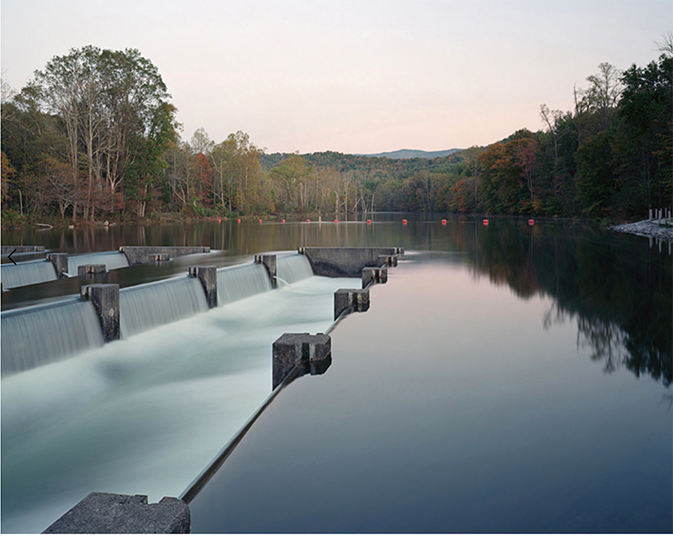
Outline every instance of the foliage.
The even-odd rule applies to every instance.
[[[174,106],[156,67],[135,50],[111,51],[89,46],[52,59],[18,94],[2,83],[2,212],[89,219],[110,215],[134,219],[171,210],[189,216],[265,214],[274,212],[337,213],[380,211],[436,211],[525,215],[640,217],[648,207],[667,207],[673,203],[673,56],[668,48],[662,48],[662,56],[645,67],[632,66],[623,73],[608,63],[601,63],[596,74],[587,77],[588,88],[574,88],[575,106],[573,111],[552,110],[545,104],[540,105],[541,131],[520,130],[486,147],[473,147],[441,157],[398,159],[344,154],[332,151],[307,154],[265,154],[240,130],[216,144],[202,127],[195,131],[187,144],[179,138]]]

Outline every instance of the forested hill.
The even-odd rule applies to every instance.
[[[464,161],[464,153],[460,150],[448,150],[452,152],[445,156],[438,156],[431,158],[390,158],[367,155],[346,154],[330,151],[299,155],[316,169],[329,170],[339,173],[356,172],[375,177],[401,179],[425,170],[437,173],[448,173],[454,165]],[[270,170],[292,155],[285,153],[260,154],[260,163],[263,169]]]
[[[332,151],[304,154],[266,154],[241,130],[218,142],[210,139],[204,129],[197,129],[189,141],[180,139],[175,107],[157,68],[136,50],[110,51],[91,46],[52,58],[18,94],[3,86],[1,133],[2,174],[0,179],[3,229],[51,217],[64,222],[144,219],[175,211],[190,217],[385,211],[434,211],[483,214],[585,216],[596,218],[641,218],[651,208],[673,207],[673,43],[644,68],[634,65],[622,72],[608,63],[600,63],[598,74],[587,77],[588,89],[574,88],[574,111],[551,110],[545,103],[538,106],[544,130],[533,132],[523,129],[485,147],[470,147],[441,157],[425,151],[420,158],[403,150],[381,156],[344,154]],[[139,86],[144,87],[141,97],[133,92]]]
[[[357,155],[372,157],[383,157],[393,159],[407,159],[416,158],[433,159],[439,157],[444,157],[456,152],[461,151],[461,149],[455,148],[451,149],[438,151],[428,151],[408,149],[403,149],[395,151],[372,154],[359,154]]]

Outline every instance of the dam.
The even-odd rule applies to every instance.
[[[126,494],[148,494],[151,498],[180,495],[255,412],[295,363],[289,364],[280,377],[272,369],[272,343],[286,332],[325,333],[334,322],[334,294],[342,287],[362,287],[362,268],[353,270],[350,279],[315,275],[308,255],[284,252],[278,255],[263,255],[252,263],[221,268],[196,266],[185,275],[122,289],[106,284],[82,286],[82,296],[42,306],[16,309],[2,313],[2,328],[3,506],[3,528],[43,530],[91,492],[104,491]],[[106,343],[98,304],[86,297],[88,287],[99,287],[117,294],[119,335]],[[216,302],[210,306],[200,272],[214,272]]]
[[[93,290],[98,285],[118,284],[121,310],[124,293],[149,296],[179,287],[197,302],[188,316],[168,304],[142,332],[125,334],[120,310],[119,339],[94,344],[84,351],[2,376],[3,480],[2,522],[4,531],[26,532],[55,531],[84,512],[128,505],[126,522],[168,514],[176,520],[186,513],[193,533],[668,533],[673,527],[673,429],[671,417],[671,266],[668,252],[639,237],[612,234],[590,224],[536,218],[534,227],[525,220],[442,217],[375,214],[372,223],[230,222],[176,226],[169,242],[167,226],[91,231],[63,241],[58,234],[26,236],[24,244],[43,244],[50,254],[67,245],[68,257],[94,253],[71,245],[100,244],[105,251],[117,252],[122,244],[204,244],[212,251],[14,288],[3,293],[3,316],[75,302],[90,305],[101,338],[103,327]],[[298,267],[299,248],[406,246],[384,271],[373,267],[356,277],[319,277],[320,254]],[[267,278],[263,291],[226,304],[217,276],[229,269],[236,279],[252,266]],[[316,508],[296,510],[306,499],[321,498]],[[289,371],[274,388],[274,369]],[[178,319],[162,325],[163,315]],[[187,531],[184,525],[163,530]]]

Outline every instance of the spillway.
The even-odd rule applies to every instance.
[[[312,277],[313,273],[311,266],[306,256],[298,254],[290,255],[278,256],[276,260],[277,266],[277,274],[280,284],[290,284]]]
[[[78,273],[78,267],[86,265],[105,265],[107,271],[115,269],[124,268],[130,266],[126,257],[123,253],[112,251],[107,252],[99,252],[90,254],[68,257],[68,274],[75,277]]]
[[[58,303],[52,306],[43,306],[14,311],[2,315],[1,324],[2,375],[3,377],[69,357],[89,349],[102,346],[103,339],[98,318],[94,307],[89,301],[75,300]]]
[[[127,338],[153,328],[183,319],[208,309],[206,299],[198,279],[187,277],[181,277],[120,290],[119,297],[121,336]]]
[[[272,290],[272,286],[266,268],[260,264],[250,264],[225,268],[217,271],[218,296],[218,303],[220,306]]]
[[[14,265],[7,264],[3,264],[0,270],[0,276],[2,283],[3,289],[9,289],[54,280],[56,279],[56,272],[53,265],[50,262],[43,260],[28,261]]]
[[[4,378],[2,388],[2,529],[6,532],[40,532],[92,491],[111,491],[122,494],[147,494],[153,503],[165,495],[178,496],[250,417],[271,392],[271,345],[285,332],[324,332],[332,323],[334,293],[339,287],[359,286],[359,279],[332,279],[312,276],[271,292],[263,292],[121,340],[81,353],[75,357]],[[229,277],[234,270],[221,270]]]

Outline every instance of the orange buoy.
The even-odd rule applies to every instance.
[[[262,219],[259,219],[259,223],[262,223]]]
[[[338,223],[338,219],[336,219],[335,218],[334,223]]]
[[[528,222],[529,226],[533,226],[534,224],[534,219],[529,219]]]
[[[403,219],[402,221],[403,225],[407,225],[407,223],[408,223],[406,219]]]
[[[221,223],[221,219],[218,219],[218,223]]]
[[[241,223],[241,219],[238,219],[237,222],[240,223]]]
[[[490,225],[489,224],[489,220],[488,219],[484,219],[483,221],[483,225],[486,226]]]
[[[285,223],[285,219],[282,219],[281,222],[284,223]]]
[[[442,225],[447,225],[447,220],[445,219],[442,220]]]
[[[369,224],[371,224],[372,221],[370,220],[372,219],[368,219],[367,222]]]
[[[306,222],[309,223],[310,223],[310,219],[307,219]]]

